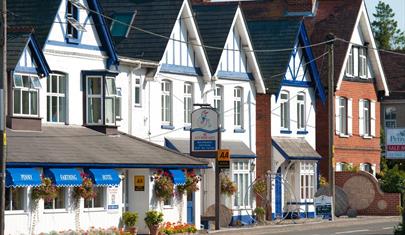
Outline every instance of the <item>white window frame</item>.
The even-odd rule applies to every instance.
[[[339,97],[338,101],[339,119],[339,134],[343,136],[348,136],[349,132],[349,128],[348,121],[349,121],[348,114],[348,103],[349,99],[345,97]]]
[[[172,92],[173,88],[172,86],[172,82],[168,80],[162,80],[161,85],[161,121],[163,125],[172,125],[173,120],[172,116],[173,114],[172,103],[173,105],[172,98]]]
[[[183,117],[184,119],[184,124],[189,126],[190,124],[191,126],[191,114],[193,110],[194,96],[194,88],[193,83],[189,82],[185,82],[183,86],[183,105],[184,109],[183,113],[184,113]]]
[[[396,107],[392,106],[388,106],[390,107],[385,107],[384,114],[384,126],[387,128],[396,128],[396,121],[397,111]]]
[[[105,116],[105,120],[104,121],[106,125],[115,125],[116,121],[115,98],[116,100],[117,94],[117,89],[115,81],[115,78],[110,76],[106,76],[104,79],[103,84],[105,87],[104,106],[105,109],[107,105],[106,104],[107,100],[110,99],[112,100],[112,120],[108,122],[107,121],[106,117],[107,119],[106,111],[107,110],[103,109],[103,112]],[[108,80],[111,80],[112,84],[112,90],[110,91],[108,86],[107,83]]]
[[[38,76],[30,74],[16,73],[14,74],[13,75],[13,90],[12,88],[13,94],[13,116],[30,117],[39,117],[40,109],[39,94],[40,84]],[[23,92],[28,92],[28,109],[29,113],[27,114],[23,114]],[[32,92],[36,93],[37,101],[37,112],[36,114],[32,114],[32,109],[31,105],[32,101]],[[20,99],[20,104],[19,109],[20,107],[19,113],[16,113],[15,106],[15,93],[19,91]],[[24,86],[23,79],[23,77],[28,77],[29,85],[29,87]],[[21,76],[21,85],[16,85],[16,80],[15,80],[17,76]]]
[[[68,84],[67,80],[67,76],[63,74],[50,74],[47,79],[47,94],[46,92],[47,100],[47,122],[52,123],[66,123],[67,119],[67,84]],[[56,122],[52,121],[52,98],[56,96],[57,102],[57,107]],[[64,121],[60,121],[60,99],[64,99]],[[65,91],[64,92],[60,92],[60,78],[63,78]],[[54,91],[53,93],[52,84],[53,77],[56,77],[56,94]],[[48,101],[50,102],[48,105]]]
[[[349,77],[354,77],[354,64],[353,47],[351,47],[349,48],[349,52],[346,68],[346,76]]]
[[[306,130],[306,96],[304,92],[301,92],[297,94],[297,129],[301,131],[302,131]],[[300,97],[302,97],[302,100],[300,100]]]
[[[20,213],[25,211],[26,210],[26,206],[27,198],[26,200],[27,195],[27,191],[26,188],[15,188],[11,187],[9,188],[5,188],[6,197],[7,197],[7,193],[9,193],[9,199],[10,197],[9,205],[5,202],[5,213]],[[12,195],[12,190],[21,190],[22,195],[18,195],[21,196],[23,200],[22,203],[22,209],[13,210],[13,203],[14,201]],[[6,209],[7,207],[8,205],[10,209]],[[9,189],[9,192],[7,192],[7,189]]]
[[[252,173],[253,169],[251,169],[252,165],[250,160],[232,160],[231,163],[232,179],[236,184],[238,189],[234,196],[233,201],[233,209],[246,208],[252,208],[252,196],[248,189],[252,182]],[[244,197],[247,196],[247,199]]]
[[[366,137],[371,137],[371,101],[366,99],[367,100],[363,100],[363,135]]]
[[[224,91],[224,86],[220,85],[216,85],[214,90],[214,94],[213,98],[214,102],[213,107],[216,108],[216,109],[219,114],[220,119],[220,123],[222,130],[224,127],[224,95],[223,97]]]
[[[104,116],[104,101],[103,97],[104,91],[104,77],[102,76],[86,76],[86,124],[89,125],[101,125],[103,124]],[[96,98],[100,99],[100,114],[101,112],[100,122],[90,123],[89,120],[89,99],[91,99],[92,98]],[[100,83],[100,94],[89,94],[89,78],[98,78],[101,80]]]
[[[63,203],[64,207],[62,208],[55,208],[55,199],[52,200],[52,208],[46,209],[45,206],[45,200],[43,200],[43,204],[44,212],[52,212],[50,213],[57,212],[63,212],[67,211],[68,207],[67,203],[69,198],[68,199],[69,192],[69,188],[65,187],[61,187],[57,189],[61,190],[60,191],[64,196]]]
[[[67,2],[66,13],[66,36],[70,38],[77,39],[78,39],[79,35],[79,31],[74,25],[74,23],[78,23],[79,19],[79,10],[77,6],[68,0]],[[75,9],[77,11],[77,15],[75,18],[74,13]],[[70,34],[69,32],[69,28],[71,32]]]
[[[359,47],[358,50],[358,59],[359,69],[358,73],[360,78],[365,79],[367,79],[367,51],[365,47]]]
[[[122,120],[122,88],[118,87],[116,88],[117,92],[115,99],[115,116],[116,120]]]
[[[95,198],[88,199],[90,202],[91,200],[91,206],[89,207],[86,206],[86,200],[84,200],[84,209],[89,211],[90,210],[104,210],[106,207],[106,202],[107,192],[106,187],[99,187],[93,186],[95,190],[96,189],[101,189],[101,193],[103,197],[102,206],[100,207],[96,207],[94,206],[94,202]],[[97,194],[96,193],[96,197],[98,197],[101,195]]]
[[[365,162],[366,163],[361,163],[360,166],[360,170],[363,171],[367,172],[373,175],[374,175],[375,171],[374,172],[373,165],[371,163]],[[366,166],[369,166],[370,171],[369,172],[366,168]]]
[[[234,125],[235,129],[243,129],[243,122],[244,122],[243,118],[244,112],[243,113],[244,105],[244,101],[243,92],[244,92],[242,87],[235,87],[234,90],[234,96],[233,94],[234,102]]]
[[[337,172],[347,171],[349,169],[345,169],[346,167],[350,167],[350,165],[352,165],[346,162],[337,162],[336,164],[336,168],[335,168]]]
[[[301,161],[300,164],[300,176],[299,181],[300,193],[300,197],[301,201],[309,202],[313,201],[315,193],[316,187],[316,163],[308,161]]]
[[[282,130],[290,130],[290,93],[287,91],[284,90],[280,92],[280,126]],[[286,98],[283,98],[283,95],[286,95]]]
[[[140,107],[142,104],[142,82],[141,77],[136,76],[135,78],[134,85],[134,105],[138,107]],[[138,103],[137,100],[137,96],[138,98]]]

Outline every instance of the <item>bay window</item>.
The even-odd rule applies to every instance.
[[[13,114],[17,116],[38,116],[39,114],[38,107],[39,109],[39,99],[38,92],[41,86],[38,76],[32,75],[27,75],[13,74]]]
[[[64,123],[66,120],[66,76],[58,74],[53,74],[48,77],[47,82],[47,122]]]
[[[87,125],[115,125],[117,113],[116,107],[117,105],[116,100],[118,96],[118,101],[120,101],[120,97],[115,84],[115,77],[103,76],[98,75],[96,76],[86,76],[86,99]]]
[[[25,189],[23,188],[5,188],[5,210],[8,211],[24,210]]]

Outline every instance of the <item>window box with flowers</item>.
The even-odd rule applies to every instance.
[[[166,171],[158,170],[157,172],[153,174],[152,178],[154,182],[154,185],[153,190],[156,198],[160,201],[167,201],[172,199],[174,195],[174,184],[170,174]]]
[[[195,170],[184,170],[185,172],[186,180],[185,184],[181,185],[177,185],[177,191],[179,195],[183,195],[186,191],[189,192],[193,193],[199,190],[198,183],[199,183],[201,179],[194,171]]]
[[[195,225],[191,224],[184,223],[178,222],[177,223],[165,222],[161,227],[159,230],[162,235],[181,234],[185,234],[183,235],[189,234],[193,234],[197,232]]]

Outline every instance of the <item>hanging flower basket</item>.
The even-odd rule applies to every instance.
[[[198,184],[201,179],[198,175],[195,174],[194,170],[185,170],[186,177],[186,181],[184,185],[177,185],[177,190],[178,194],[182,195],[183,194],[187,191],[188,192],[195,192],[199,190],[198,185]]]
[[[234,195],[237,191],[237,185],[232,181],[228,175],[222,175],[221,178],[221,193],[226,195],[228,196],[230,196]]]
[[[174,190],[174,186],[173,181],[169,173],[168,172],[159,170],[158,172],[153,175],[154,186],[153,188],[156,198],[161,201],[165,201],[171,199],[173,196]]]
[[[74,187],[73,191],[73,195],[76,200],[80,200],[78,199],[83,198],[86,200],[95,198],[96,194],[94,191],[92,179],[86,174],[85,173],[81,173],[82,181],[82,185],[78,187]]]
[[[267,184],[266,179],[262,178],[260,178],[256,180],[252,187],[254,189],[252,189],[255,194],[262,196],[266,194],[267,192]]]
[[[57,197],[59,192],[59,189],[53,184],[51,179],[47,177],[43,177],[42,180],[42,184],[38,187],[34,187],[32,190],[31,195],[31,199],[35,201],[37,201],[41,199],[46,200],[44,201],[49,202],[51,201]]]

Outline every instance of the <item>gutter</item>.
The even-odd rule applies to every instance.
[[[134,59],[126,57],[119,57],[119,61],[121,65],[129,65],[127,66],[139,65],[143,68],[157,68],[159,65],[159,63],[157,62],[145,60],[138,59]]]

